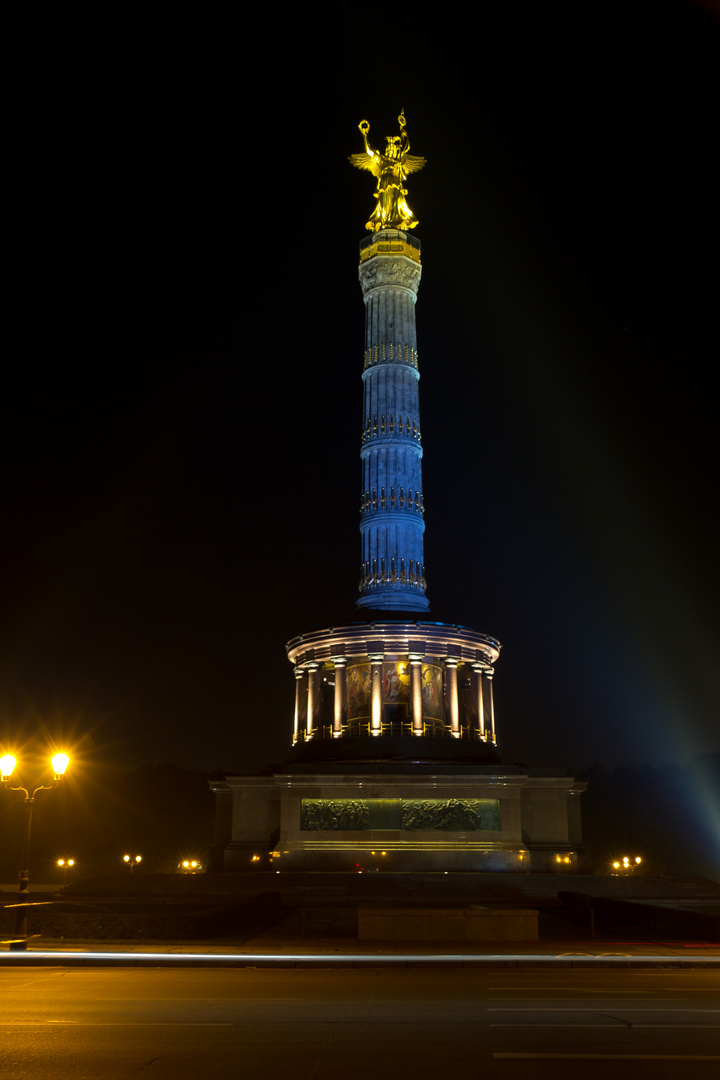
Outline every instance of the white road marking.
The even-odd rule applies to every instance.
[[[579,1022],[565,1023],[518,1023],[508,1022],[489,1024],[487,1028],[514,1028],[521,1029],[538,1028],[547,1029],[552,1028],[571,1029],[587,1028],[596,1030],[603,1026],[622,1026],[633,1030],[656,1029],[668,1031],[689,1030],[712,1030],[720,1028],[720,1024],[674,1024],[670,1023],[656,1024],[646,1024],[638,1023],[629,1025],[620,1019],[612,1018],[605,1018],[608,1022],[604,1024],[596,1022],[591,1024]]]
[[[720,1061],[720,1055],[683,1055],[661,1054],[594,1054],[572,1053],[549,1053],[495,1052],[491,1055],[495,1058],[512,1059],[551,1059],[586,1060],[650,1060],[663,1061],[667,1060],[688,1061],[709,1061],[713,1060]]]

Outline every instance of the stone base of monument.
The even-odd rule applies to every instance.
[[[578,873],[583,865],[578,794],[586,787],[571,777],[527,772],[511,766],[401,760],[354,763],[347,761],[294,769],[280,767],[269,776],[230,776],[210,782],[216,794],[216,836],[210,869],[214,871],[243,871],[271,864],[277,872],[412,873],[444,874],[475,872]]]
[[[409,908],[359,907],[358,912],[358,936],[359,940],[419,942],[538,941],[538,911],[527,909],[508,909],[473,906],[465,908]]]

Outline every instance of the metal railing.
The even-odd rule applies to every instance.
[[[417,735],[411,720],[394,720],[381,722],[379,733],[372,726],[369,718],[360,718],[343,723],[340,738],[350,739],[370,736],[383,737],[403,737]],[[454,734],[450,725],[440,720],[424,719],[422,725],[422,736],[435,738],[458,739],[469,741],[490,742],[489,732],[483,738],[475,724],[460,724],[457,734]],[[302,728],[298,733],[298,742],[315,741],[334,738],[334,729],[332,724],[314,726],[310,740]]]

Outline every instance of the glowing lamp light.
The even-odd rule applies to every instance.
[[[5,755],[0,760],[0,772],[3,780],[11,776],[17,763],[16,758],[11,755]]]
[[[55,777],[63,776],[69,764],[69,756],[64,753],[56,753],[52,759],[52,763]]]

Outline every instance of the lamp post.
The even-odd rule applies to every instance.
[[[11,948],[19,951],[26,949],[27,927],[27,908],[29,900],[29,858],[32,815],[36,800],[44,792],[48,792],[58,787],[63,778],[69,763],[69,756],[64,753],[57,753],[52,757],[53,783],[48,785],[39,785],[33,790],[12,782],[12,775],[18,761],[11,755],[6,755],[0,758],[0,775],[3,787],[11,791],[24,792],[25,822],[19,879],[18,904],[16,908],[14,933],[17,940],[11,943]]]
[[[142,856],[139,854],[132,856],[126,853],[123,857],[123,861],[129,866],[131,875],[135,866],[142,861]]]

